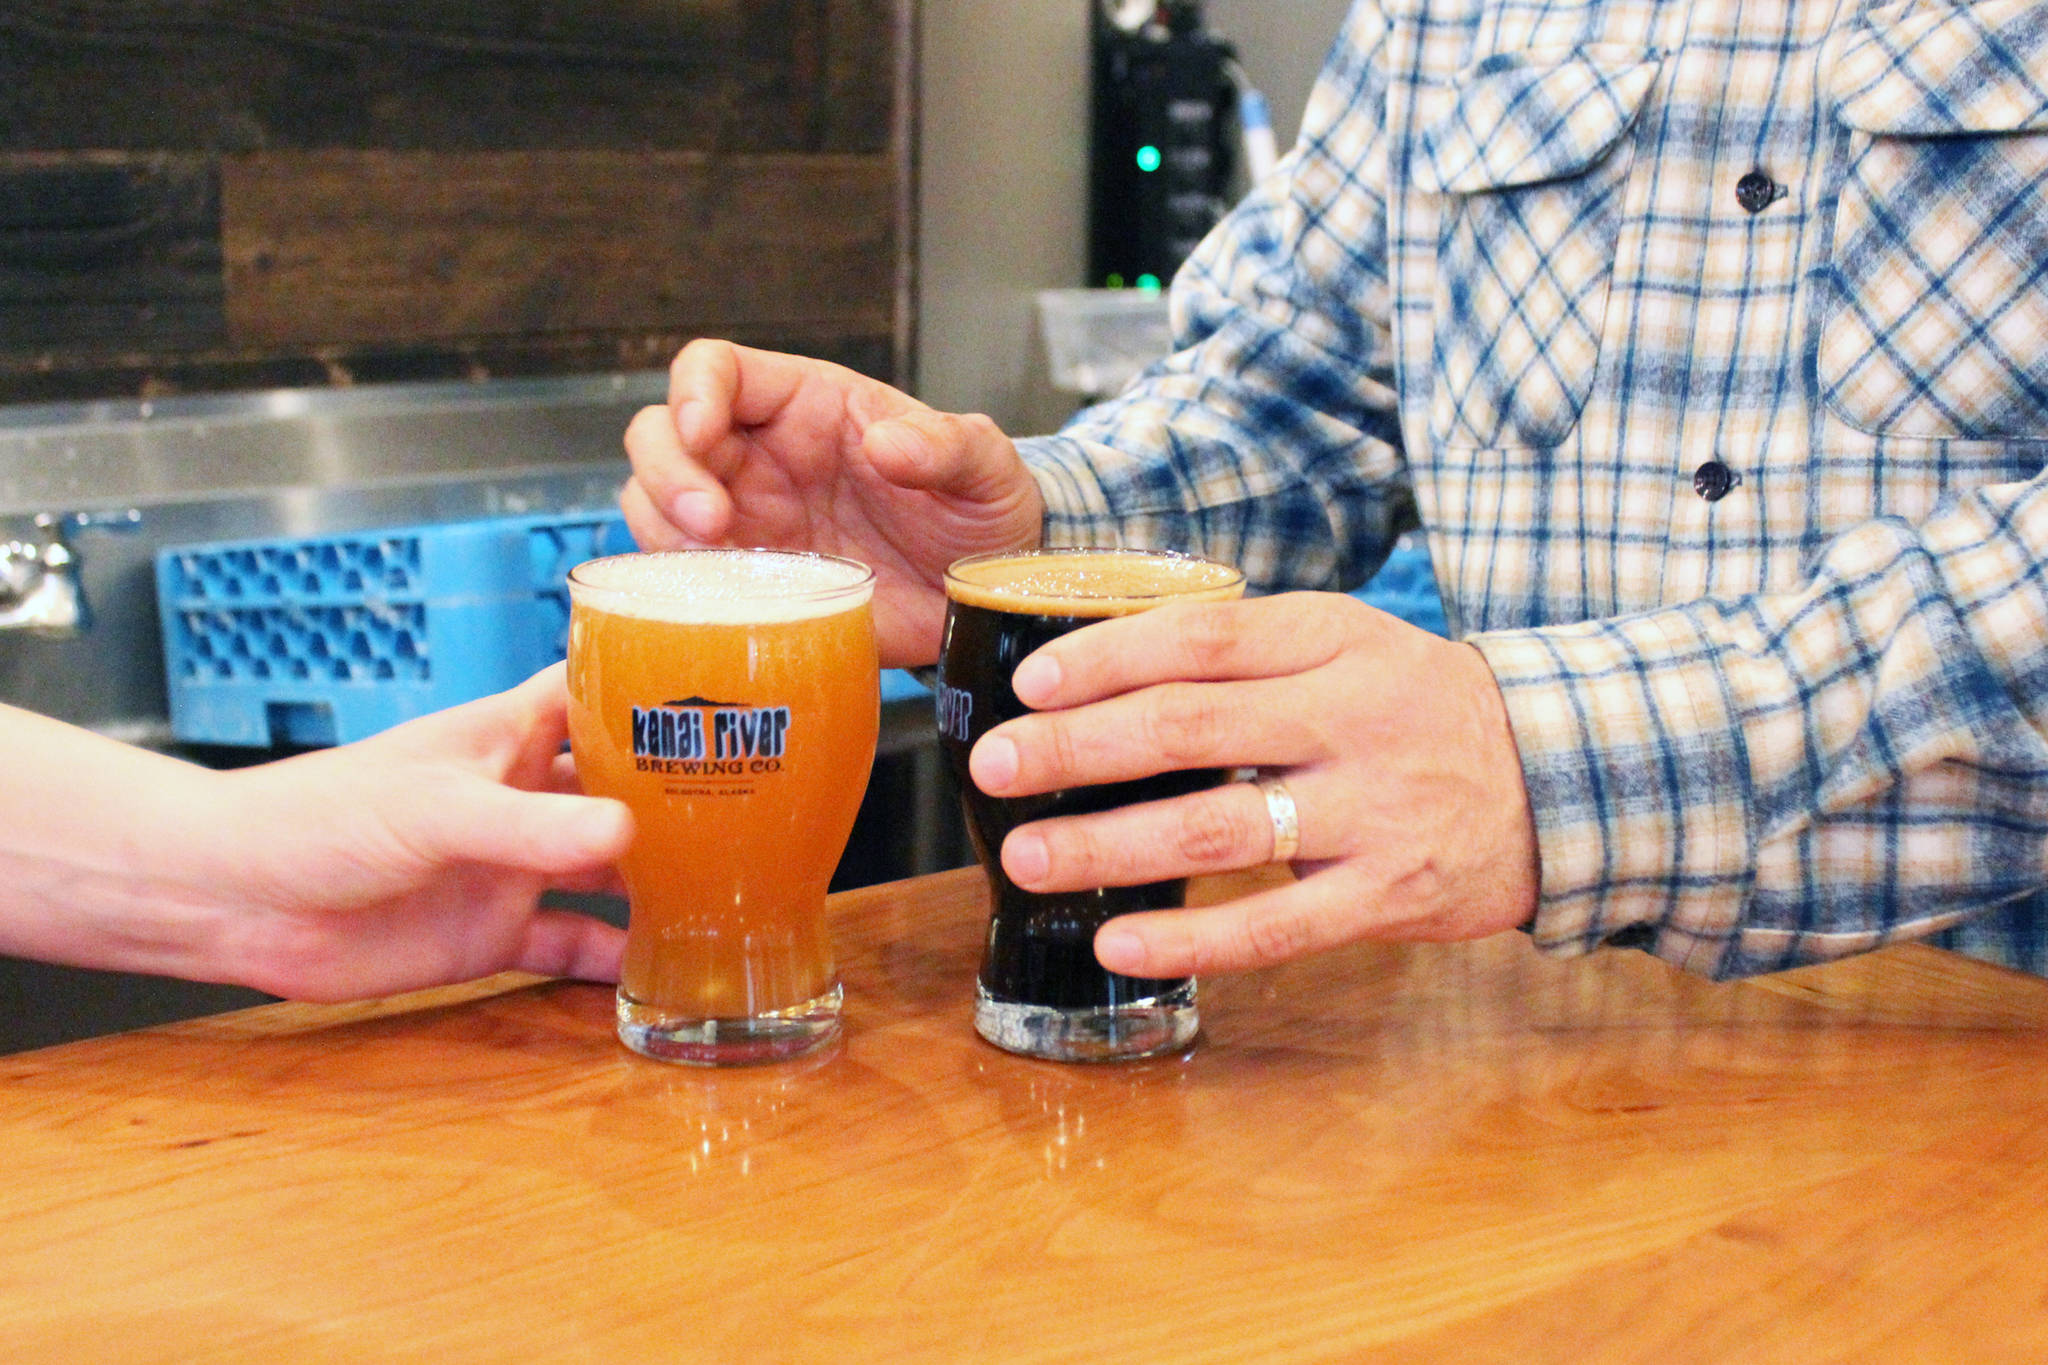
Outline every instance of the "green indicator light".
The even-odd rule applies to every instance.
[[[1126,282],[1121,273],[1112,273],[1107,276],[1105,283],[1108,288],[1121,289],[1125,287]]]
[[[1155,275],[1148,273],[1139,276],[1136,282],[1137,289],[1146,293],[1158,293],[1163,288],[1160,279]]]
[[[1141,171],[1149,173],[1158,170],[1162,163],[1161,151],[1155,146],[1149,144],[1140,147],[1136,154],[1136,162]]]

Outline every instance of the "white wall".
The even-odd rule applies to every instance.
[[[946,410],[987,412],[1015,435],[1051,430],[1071,411],[1073,400],[1047,385],[1033,302],[1036,289],[1078,285],[1085,272],[1089,5],[1091,0],[926,0],[922,7],[922,125],[920,242],[919,397]],[[1236,44],[1253,82],[1268,94],[1283,147],[1293,138],[1312,81],[1346,8],[1346,0],[1208,0],[1207,21]]]
[[[1302,112],[1319,69],[1351,0],[1206,0],[1205,21],[1235,45],[1253,83],[1266,94],[1273,107],[1275,125],[1283,150],[1298,133]]]
[[[1050,429],[1072,408],[1046,384],[1033,309],[1036,289],[1080,284],[1085,270],[1088,52],[1087,10],[1081,0],[924,0],[922,8],[919,396],[943,410],[987,412],[1015,435]]]

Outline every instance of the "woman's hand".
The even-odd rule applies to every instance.
[[[1538,884],[1535,836],[1517,754],[1499,692],[1481,656],[1340,594],[1299,593],[1242,602],[1168,607],[1096,624],[1052,642],[1021,662],[1013,678],[1018,697],[1040,713],[997,726],[976,744],[969,767],[977,786],[993,796],[1020,796],[1189,768],[1256,768],[1283,781],[1299,812],[1298,881],[1216,906],[1119,917],[1097,932],[1096,955],[1111,971],[1158,979],[1258,967],[1363,939],[1468,939],[1514,927],[1531,918]],[[1045,893],[1250,868],[1271,861],[1276,836],[1263,792],[1249,782],[1171,800],[1027,825],[1012,832],[1001,851],[1004,870],[1023,889]]]
[[[609,890],[618,886],[612,866],[632,839],[631,815],[620,803],[582,796],[563,744],[566,731],[564,672],[558,664],[513,690],[417,720],[356,744],[226,773],[215,829],[221,912],[215,950],[220,976],[294,999],[334,1000],[386,994],[513,969],[603,981],[617,980],[624,933],[593,918],[536,906],[542,889]]]

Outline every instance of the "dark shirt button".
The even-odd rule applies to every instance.
[[[1736,186],[1736,197],[1739,205],[1747,212],[1753,214],[1760,213],[1779,197],[1780,190],[1771,177],[1759,169],[1753,169],[1738,180]]]
[[[1693,476],[1693,487],[1698,495],[1709,502],[1716,502],[1725,496],[1738,482],[1737,475],[1724,464],[1718,461],[1710,461],[1698,467]]]

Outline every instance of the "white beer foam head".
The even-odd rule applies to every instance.
[[[851,611],[870,601],[873,590],[873,571],[854,561],[799,552],[734,549],[634,553],[593,560],[573,568],[569,580],[572,599],[588,607],[613,614],[684,624],[752,624],[809,619]]]

